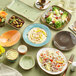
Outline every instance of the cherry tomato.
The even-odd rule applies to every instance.
[[[58,19],[58,17],[55,18]]]
[[[60,67],[60,65],[56,66],[59,67]]]
[[[54,15],[56,15],[55,13]]]
[[[52,21],[53,25],[55,22],[56,21]]]
[[[61,15],[63,14],[62,12]]]
[[[50,59],[51,62],[54,60]]]
[[[52,11],[52,9],[48,10],[51,11]]]

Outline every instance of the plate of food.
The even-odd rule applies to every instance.
[[[55,47],[63,51],[67,51],[72,49],[76,44],[76,38],[71,32],[67,31],[60,31],[62,32],[58,32],[55,36],[53,40],[53,43]]]
[[[62,8],[58,6],[54,5],[47,10],[45,12],[41,17],[41,21],[47,25],[51,28],[55,30],[60,30],[64,28],[64,26],[66,26],[69,22],[71,18],[71,14],[69,12]]]
[[[60,74],[61,73],[65,71],[67,67],[67,63],[68,65],[66,58],[61,51],[58,50],[54,48],[43,48],[39,50],[37,54],[37,61],[41,69],[47,73],[54,75]]]
[[[49,28],[46,26],[42,24],[39,24],[35,23],[37,24],[32,24],[25,28],[24,32],[23,33],[23,38],[26,43],[32,46],[36,47],[40,47],[46,44],[50,41],[51,37],[51,33]]]

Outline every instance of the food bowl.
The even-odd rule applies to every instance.
[[[8,21],[8,24],[17,29],[20,29],[24,24],[24,20],[20,18],[17,16],[13,15],[13,17],[12,15]]]
[[[20,31],[14,30],[10,30],[10,31],[3,33],[0,37],[0,45],[4,47],[9,47],[14,45],[20,40],[20,36],[21,36],[19,32]]]
[[[19,65],[20,65],[22,69],[27,70],[28,70],[34,67],[35,63],[34,59],[30,56],[26,56],[24,55],[20,60]]]
[[[42,16],[41,17],[41,21],[45,24],[51,28],[55,30],[61,30],[62,29],[70,22],[71,18],[71,14],[69,12],[62,8],[58,6],[54,5],[52,6],[44,12]]]
[[[72,49],[76,44],[76,38],[71,32],[67,31],[60,31],[62,32],[58,32],[55,36],[53,40],[53,43],[55,47],[63,51],[68,51]]]
[[[50,41],[51,37],[51,33],[50,29],[46,26],[42,24],[40,24],[34,23],[36,24],[31,24],[31,25],[26,27],[23,33],[23,40],[28,44],[35,47],[40,47],[45,45]],[[42,41],[39,40],[43,39],[42,40]],[[34,32],[34,33],[33,34],[33,32]],[[32,35],[33,35],[33,36],[32,37]],[[34,41],[34,39],[35,39],[35,40]]]
[[[19,55],[18,51],[14,50],[15,49],[11,49],[7,51],[6,54],[6,58],[11,62],[17,61],[15,60],[17,59]]]
[[[26,54],[27,50],[27,46],[23,45],[20,45],[18,48],[18,52],[23,55]]]
[[[55,75],[63,73],[66,69],[67,68],[67,64],[68,64],[66,59],[62,52],[61,52],[58,50],[54,48],[43,48],[39,50],[37,54],[37,61],[39,65],[42,70],[49,74]],[[60,57],[60,58],[59,59],[59,57]]]

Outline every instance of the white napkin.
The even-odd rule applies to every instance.
[[[2,63],[0,63],[0,76],[21,76],[23,75],[16,70]]]

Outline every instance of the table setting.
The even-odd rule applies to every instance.
[[[76,74],[76,33],[76,1],[74,0],[66,0],[68,1],[62,0],[21,0],[2,0],[0,4],[0,76],[75,76]]]

